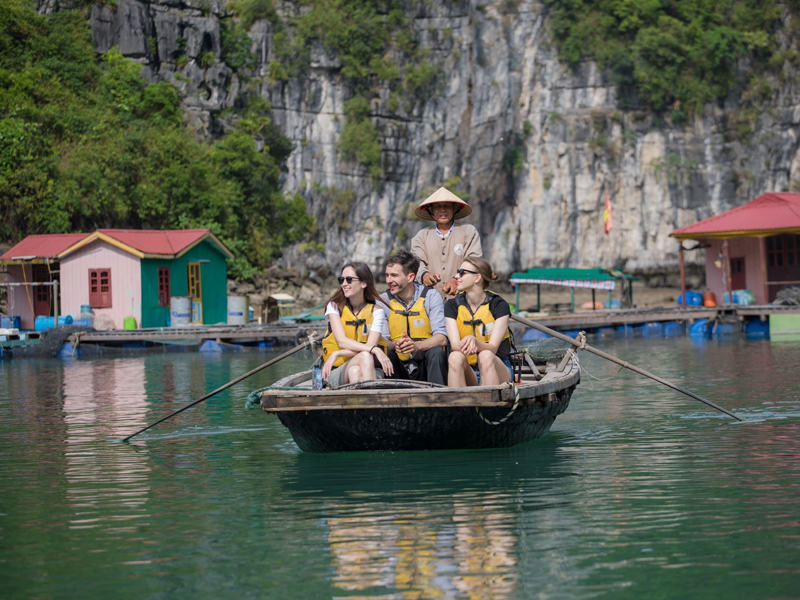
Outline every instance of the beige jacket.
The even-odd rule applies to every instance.
[[[424,273],[429,272],[441,275],[441,280],[435,287],[442,294],[442,283],[452,279],[464,259],[471,257],[482,257],[482,250],[480,238],[478,232],[474,226],[469,224],[456,224],[444,240],[437,234],[435,226],[423,229],[412,239],[411,250],[417,257],[421,263],[416,279],[421,282]]]

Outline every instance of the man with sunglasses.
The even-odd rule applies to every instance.
[[[456,272],[464,259],[482,256],[482,249],[479,235],[475,227],[469,224],[456,225],[455,221],[471,214],[472,210],[467,203],[442,186],[415,209],[415,214],[418,218],[434,222],[436,226],[423,229],[412,239],[411,250],[422,263],[417,277],[424,285],[434,287],[448,299],[457,293]]]
[[[447,341],[442,297],[431,288],[421,285],[415,281],[420,262],[410,251],[402,250],[387,258],[385,270],[386,283],[389,289],[381,295],[389,306],[388,318],[381,331],[382,337],[388,341],[388,355],[394,366],[395,377],[447,385],[447,357],[444,349]]]

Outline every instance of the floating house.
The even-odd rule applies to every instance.
[[[720,302],[726,292],[731,299],[735,290],[750,290],[757,304],[771,303],[784,285],[800,284],[800,193],[785,193],[767,192],[741,206],[673,231],[670,235],[681,243],[680,262],[682,292],[685,299],[684,251],[706,248],[706,286]]]
[[[163,327],[169,323],[171,298],[189,298],[192,323],[204,324],[225,323],[227,308],[227,259],[233,258],[232,253],[208,229],[188,230],[134,230],[100,229],[93,233],[46,236],[30,236],[0,256],[0,264],[7,264],[9,282],[39,277],[48,281],[60,280],[60,308],[56,292],[49,305],[36,303],[36,291],[26,297],[24,288],[9,301],[13,311],[19,310],[22,328],[32,329],[36,314],[79,314],[86,305],[91,306],[96,318],[105,315],[112,319],[117,329],[123,329],[126,318],[134,318],[138,327]],[[45,251],[35,250],[46,241],[49,245]],[[44,265],[44,270],[33,271],[36,265]]]
[[[5,276],[2,284],[7,287],[9,313],[20,318],[20,328],[34,330],[36,316],[53,316],[59,314],[59,295],[58,285],[60,278],[59,254],[88,236],[85,232],[76,234],[52,234],[32,235],[27,237],[0,256],[0,264]]]

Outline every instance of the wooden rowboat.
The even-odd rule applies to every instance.
[[[277,415],[302,451],[310,452],[430,450],[509,447],[536,439],[548,432],[556,417],[567,409],[572,393],[580,380],[580,366],[577,358],[571,350],[561,361],[535,366],[531,360],[522,374],[522,383],[495,386],[450,388],[428,383],[386,379],[347,385],[336,389],[315,390],[311,389],[311,371],[290,375],[259,393],[263,410]]]

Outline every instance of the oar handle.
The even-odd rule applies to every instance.
[[[127,442],[135,436],[146,431],[155,426],[192,407],[195,405],[208,399],[220,392],[240,382],[250,376],[292,355],[305,347],[313,345],[315,339],[311,339],[288,351],[227,383],[206,395],[140,430],[122,439],[121,442]]]
[[[546,333],[551,336],[566,342],[576,347],[590,352],[594,354],[647,377],[695,399],[740,421],[744,421],[740,417],[710,401],[663,379],[616,357],[599,350],[568,336],[533,321],[512,313],[511,318],[519,323]]]

